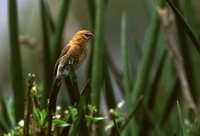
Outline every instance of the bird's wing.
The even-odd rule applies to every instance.
[[[78,63],[78,57],[72,56],[71,55],[73,54],[68,53],[64,55],[60,58],[59,59],[59,63],[58,61],[57,68],[55,70],[55,74],[56,78],[59,77],[61,76],[59,75],[63,75],[68,76],[71,71],[72,66],[74,68],[76,68],[76,66]]]
[[[57,72],[57,68],[61,58],[66,54],[67,54],[68,50],[70,49],[70,45],[66,45],[62,50],[62,51],[54,67],[54,74],[55,76]]]
[[[63,48],[61,53],[59,57],[60,58],[65,55],[68,51],[70,47],[69,43],[68,45],[67,45]]]

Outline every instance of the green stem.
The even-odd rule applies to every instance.
[[[183,115],[178,101],[177,102],[177,112],[178,114],[180,127],[181,131],[181,135],[183,136],[187,136],[188,135],[186,131],[186,127],[185,127]]]
[[[111,81],[111,78],[108,71],[108,64],[105,64],[104,69],[104,76],[105,90],[106,101],[107,103],[108,109],[115,108],[116,108],[116,100],[114,92]]]
[[[43,102],[43,106],[47,105],[46,104],[46,101],[48,97],[49,91],[51,87],[52,78],[50,66],[51,66],[50,63],[50,52],[49,45],[48,28],[45,8],[45,4],[44,0],[40,0],[40,4],[41,16],[42,23],[43,41],[43,49],[44,67],[43,65],[44,71],[44,81],[43,100],[44,100]]]
[[[179,22],[181,22],[181,24],[184,30],[187,34],[193,43],[198,52],[200,53],[200,42],[198,38],[197,38],[192,30],[192,29],[188,24],[184,17],[183,16],[174,4],[169,0],[167,0],[168,3],[174,12]]]
[[[82,102],[81,101],[80,97],[80,93],[77,80],[77,75],[75,73],[74,69],[72,69],[71,76],[71,80],[73,84],[74,90],[74,96],[76,101],[78,113],[78,119],[77,117],[78,122],[78,126],[75,126],[79,128],[78,131],[79,131],[79,135],[85,134],[83,135],[85,136],[89,136],[89,134],[87,126],[85,117],[85,113]]]
[[[156,72],[152,83],[150,87],[150,88],[147,93],[148,97],[147,100],[147,104],[149,108],[149,109],[153,110],[155,105],[156,97],[156,96],[158,92],[158,85],[160,82],[162,76],[162,72],[164,67],[164,65],[166,61],[167,55],[167,51],[165,50],[163,51],[162,52],[162,53],[160,61],[158,62],[158,66],[156,70],[155,70]]]
[[[177,29],[178,37],[178,38],[182,55],[184,61],[183,61],[185,69],[186,75],[188,79],[189,86],[191,90],[192,95],[196,103],[198,98],[198,94],[197,85],[195,79],[195,68],[194,70],[195,65],[194,61],[192,57],[192,54],[195,54],[194,50],[192,50],[192,46],[188,46],[186,45],[191,45],[192,43],[188,41],[187,37],[184,32],[181,26],[181,21],[180,23],[177,19],[176,22]],[[177,7],[177,9],[180,9],[179,5],[180,5],[178,1],[176,1],[174,2]],[[188,5],[190,5],[185,7],[191,7],[191,2],[187,2]],[[191,16],[191,19],[188,15],[190,22],[191,23],[192,23],[191,21],[193,20]],[[200,55],[195,56],[197,57]]]
[[[24,88],[22,66],[20,52],[19,44],[18,39],[18,20],[17,7],[16,0],[9,0],[8,8],[9,16],[9,25],[10,41],[11,67],[11,72],[13,88],[15,109],[15,121],[17,122],[22,119],[23,115],[24,103]]]
[[[135,107],[132,111],[128,117],[125,122],[120,129],[120,131],[123,131],[125,128],[129,123],[131,119],[132,118],[134,118],[132,117],[136,114],[135,113],[139,107],[139,106],[141,103],[144,97],[142,96],[144,95],[140,96],[138,101],[137,102]]]
[[[130,109],[131,105],[130,99],[131,101],[130,94],[131,90],[130,89],[130,84],[129,69],[128,62],[129,64],[128,59],[128,53],[127,36],[127,28],[126,21],[127,23],[126,18],[126,14],[125,11],[122,15],[121,24],[121,58],[122,74],[122,78],[124,86],[125,97],[127,104],[126,102],[127,108],[128,109]]]
[[[95,29],[95,38],[93,54],[93,58],[92,75],[91,86],[92,92],[91,96],[93,104],[99,109],[100,103],[100,93],[102,81],[103,63],[103,45],[102,47],[103,41],[104,17],[105,3],[104,5],[105,0],[96,0],[96,8]]]
[[[145,88],[145,86],[148,76],[150,72],[151,65],[153,61],[153,59],[155,55],[155,53],[157,42],[159,31],[160,26],[159,21],[158,15],[156,10],[154,10],[151,22],[149,28],[148,32],[146,33],[144,45],[145,49],[143,58],[141,64],[141,66],[138,73],[137,78],[134,85],[133,89],[133,93],[132,97],[133,103],[135,103],[140,95],[144,92]],[[163,6],[165,1],[166,0],[159,0],[159,6]]]
[[[1,88],[0,86],[0,101],[1,105],[0,103],[1,107],[2,119],[4,119],[7,127],[9,129],[11,129],[12,125],[11,120],[9,117],[8,108],[6,105],[6,100],[4,96],[5,96],[2,89]]]
[[[124,87],[124,91],[126,104],[126,111],[128,114],[130,113],[132,108],[131,97],[131,87],[129,73],[129,67],[128,63],[129,63],[128,57],[128,53],[127,36],[127,26],[126,13],[124,12],[122,13],[121,24],[121,59],[122,75],[122,79]],[[128,125],[127,130],[127,135],[136,135],[137,131],[136,132],[135,121],[133,120],[132,119],[130,125]]]
[[[55,25],[55,29],[51,43],[51,47],[53,48],[52,51],[52,68],[55,63],[60,52],[61,47],[62,35],[64,28],[66,18],[68,11],[69,4],[70,0],[62,0],[61,3],[60,11],[59,12],[57,21]]]

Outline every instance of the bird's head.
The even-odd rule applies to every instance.
[[[81,45],[86,45],[86,44],[89,40],[94,38],[94,36],[90,31],[86,30],[82,30],[78,32],[73,36],[72,41],[74,43]]]

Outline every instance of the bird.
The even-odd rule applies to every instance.
[[[60,86],[61,88],[61,83],[62,77],[69,77],[72,70],[72,69],[75,70],[79,67],[86,58],[88,50],[87,47],[88,41],[94,38],[94,34],[87,30],[80,30],[75,34],[69,42],[69,43],[65,45],[60,54],[60,55],[57,60],[54,67],[54,74],[55,78],[51,90],[48,103],[48,135],[51,135],[52,121],[52,113],[55,113],[56,111],[56,104],[57,96],[59,92]]]
[[[60,78],[64,76],[69,76],[72,69],[72,68],[75,70],[79,67],[86,58],[88,51],[87,45],[89,40],[93,39],[94,38],[94,34],[87,30],[81,30],[74,34],[74,35],[67,45],[65,45],[61,52],[61,53],[54,67],[54,74],[56,79]]]

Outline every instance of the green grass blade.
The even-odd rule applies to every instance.
[[[74,89],[72,83],[70,79],[70,77],[65,77],[64,81],[67,89],[70,100],[70,104],[73,105],[75,103],[75,99],[73,95]]]
[[[183,16],[180,12],[170,0],[167,0],[168,3],[174,12],[178,20],[181,24],[183,28],[188,35],[198,51],[200,54],[200,42],[196,36],[195,35],[191,28]]]
[[[57,98],[61,85],[61,83],[62,83],[60,78],[55,78],[52,86],[48,102],[47,111],[48,109],[48,122],[47,135],[51,135],[52,131],[51,133],[52,128],[52,124],[53,114],[54,114],[56,110],[56,106]]]
[[[54,65],[60,52],[61,47],[62,35],[64,28],[65,22],[67,15],[69,7],[70,0],[62,0],[61,3],[60,11],[59,11],[57,20],[55,24],[55,29],[52,39],[51,43],[52,53],[51,52],[52,56],[52,66]]]
[[[111,81],[111,78],[109,74],[108,64],[105,64],[104,69],[104,76],[105,90],[106,101],[107,103],[108,109],[115,108],[116,108],[116,100],[114,92]]]
[[[113,74],[114,78],[115,79],[118,86],[123,96],[124,94],[124,87],[121,76],[121,71],[119,70],[114,62],[114,59],[112,58],[111,51],[109,51],[108,46],[104,41],[105,45],[104,46],[105,58],[106,62],[107,60],[108,67],[109,67],[112,74]]]
[[[49,24],[51,31],[54,32],[55,28],[55,24],[52,16],[51,13],[49,6],[48,7],[47,3],[44,2],[44,7],[47,18],[47,20]]]
[[[94,28],[95,20],[95,1],[93,0],[87,0],[88,5],[89,9],[90,16],[90,20],[92,28]]]
[[[183,61],[185,69],[185,70],[189,85],[190,86],[192,95],[195,101],[197,101],[198,94],[197,85],[195,79],[195,72],[196,72],[194,68],[196,65],[194,63],[197,56],[198,58],[199,56],[199,54],[198,54],[192,50],[192,46],[190,46],[192,44],[188,39],[181,26],[181,22],[178,21],[180,20],[176,20],[177,32],[178,36],[178,40],[180,44],[180,47],[182,54],[184,62]],[[181,2],[175,1],[174,4],[176,5],[177,9],[180,9],[179,4]],[[189,5],[185,7],[188,7],[190,9],[189,7],[191,6],[191,0],[189,3],[189,1],[185,3]],[[196,57],[192,57],[192,54],[195,54]],[[188,16],[192,22],[193,19]],[[192,14],[191,11],[190,13]],[[187,46],[188,44],[189,46]]]
[[[8,129],[4,121],[0,119],[0,134],[6,133],[9,132],[9,127]]]
[[[121,22],[121,59],[122,75],[122,79],[124,87],[125,98],[126,104],[126,110],[128,114],[130,113],[132,109],[131,96],[131,92],[129,72],[129,66],[128,53],[127,36],[127,24],[126,13],[124,12],[122,13]],[[128,124],[127,130],[127,134],[133,135],[137,135],[137,133],[136,129],[137,129],[133,123],[134,123],[132,119],[130,117],[131,122],[129,126]]]
[[[132,97],[133,103],[135,103],[140,95],[144,92],[144,88],[148,77],[148,75],[150,72],[151,65],[153,61],[154,56],[157,42],[159,31],[160,26],[159,21],[159,20],[156,9],[154,9],[153,15],[151,19],[150,25],[145,37],[144,45],[145,49],[142,60],[141,65],[141,66],[137,75],[137,76],[133,89],[133,93]],[[165,1],[166,0],[159,0],[159,6],[163,6]]]
[[[127,118],[125,122],[120,129],[122,132],[123,130],[129,123],[131,119],[132,118],[134,118],[132,117],[136,114],[135,113],[139,107],[144,97],[142,96],[144,95],[140,96],[134,108],[131,112],[129,116]]]
[[[89,134],[86,122],[85,116],[85,112],[83,107],[83,103],[81,102],[80,93],[77,80],[77,77],[73,69],[71,75],[71,80],[73,85],[74,91],[74,96],[76,101],[78,113],[77,121],[75,121],[75,123],[70,133],[72,133],[69,135],[73,135],[77,133],[75,132],[78,131],[79,135],[85,134],[83,135],[88,136],[89,136]]]
[[[81,99],[81,100],[85,106],[86,106],[86,105],[91,103],[90,94],[91,96],[91,80],[87,80],[84,84],[84,86],[81,91],[81,97],[80,95]]]
[[[139,44],[137,39],[136,38],[135,36],[133,41],[134,51],[135,49],[134,53],[136,54],[138,61],[140,61],[142,57],[143,54],[142,51],[141,45]]]
[[[127,36],[127,26],[126,15],[125,11],[122,15],[121,22],[121,58],[122,74],[122,78],[125,90],[126,101],[131,100],[130,91],[130,81],[129,72],[129,68],[128,63],[129,65],[128,57],[128,53]],[[129,108],[131,106],[131,102],[127,103]]]
[[[156,114],[154,113],[153,112],[148,110],[148,109],[144,104],[143,107],[144,113],[143,111],[144,114],[142,115],[147,116],[144,118],[150,122],[151,126],[154,131],[153,132],[154,135],[159,136],[165,136],[164,132],[163,131],[160,127],[160,125],[159,125],[157,120],[159,120],[158,116],[154,115]],[[144,129],[140,130],[143,131],[144,131]],[[146,132],[145,130],[144,135]]]
[[[158,91],[157,86],[158,88],[158,84],[161,82],[159,82],[161,79],[161,77],[164,65],[166,61],[167,56],[167,52],[165,49],[163,52],[162,50],[162,55],[160,61],[157,63],[159,63],[157,68],[156,71],[152,84],[150,87],[150,90],[149,88],[147,95],[148,93],[148,97],[147,104],[148,105],[150,109],[154,109],[156,97],[156,95]]]
[[[6,124],[8,128],[11,128],[12,126],[11,120],[10,120],[8,111],[8,107],[6,105],[6,100],[4,96],[3,89],[2,91],[0,87],[0,101],[2,117]]]
[[[187,136],[185,124],[184,126],[184,120],[181,110],[178,100],[177,102],[177,112],[178,114],[180,127],[181,131],[181,135],[183,136]]]
[[[92,90],[91,96],[93,104],[99,109],[100,103],[100,93],[102,81],[103,65],[103,39],[104,21],[104,16],[105,4],[105,0],[96,0],[96,8],[95,29],[95,38],[96,36],[94,43],[93,57],[92,72],[91,88]]]
[[[9,0],[8,3],[9,22],[9,26],[10,44],[11,64],[11,71],[13,88],[15,109],[15,121],[18,122],[23,116],[24,95],[24,88],[22,66],[20,53],[20,49],[18,39],[18,22],[17,5],[16,0]]]
[[[172,89],[170,91],[169,96],[167,96],[167,100],[164,106],[160,121],[160,125],[163,125],[164,126],[167,121],[168,120],[173,108],[175,103],[176,103],[176,99],[177,99],[180,88],[180,84],[178,78],[174,79],[173,78],[173,82]]]
[[[103,79],[103,56],[103,42],[104,24],[104,18],[105,4],[105,0],[96,0],[95,3],[96,8],[95,9],[95,24],[94,28],[95,36],[96,37],[94,43],[92,61],[92,70],[91,75],[92,73],[91,80],[91,98],[92,104],[96,106],[98,113],[100,110],[100,101],[101,87]],[[99,135],[103,135],[103,129],[97,129],[98,136]],[[100,128],[103,127],[101,122],[97,122],[99,123],[96,123]]]
[[[195,28],[196,20],[195,14],[196,16],[195,11],[195,10],[193,6],[193,1],[186,1],[188,0],[184,1],[184,7],[186,15],[186,17],[188,21],[191,26],[192,30],[196,33],[198,32],[198,29],[195,29],[196,27]],[[179,4],[181,1],[179,0]]]
[[[51,56],[50,56],[49,39],[48,34],[49,36],[48,31],[48,27],[46,15],[47,14],[45,8],[45,4],[44,0],[40,0],[40,7],[41,17],[42,27],[43,43],[43,53],[44,57],[43,55],[44,61],[42,62],[44,62],[43,66],[44,70],[44,81],[43,98],[43,106],[47,105],[46,104],[46,101],[48,97],[50,88],[51,88],[52,76],[50,66],[51,68],[50,60]]]

